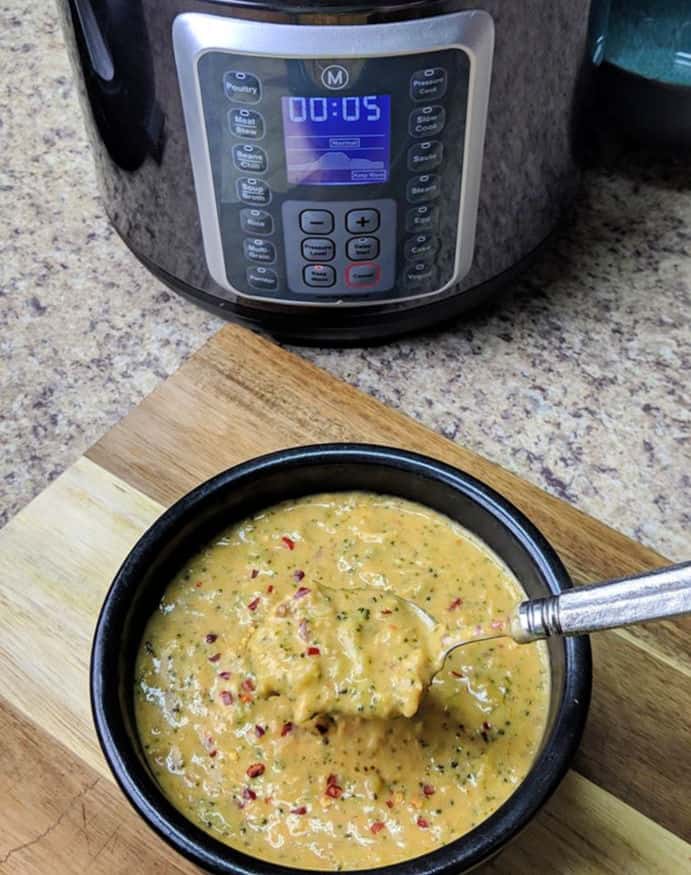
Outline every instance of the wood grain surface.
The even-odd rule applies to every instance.
[[[115,570],[140,534],[171,501],[222,469],[261,453],[293,445],[338,440],[376,442],[426,452],[484,479],[521,508],[552,541],[578,583],[661,565],[665,559],[484,459],[453,444],[251,333],[229,325],[5,527],[0,537],[0,872],[190,872],[194,869],[156,838],[128,807],[105,766],[92,729],[88,698],[88,665],[91,636],[98,610]],[[595,671],[593,706],[584,742],[573,771],[536,821],[487,871],[522,875],[538,868],[551,873],[678,873],[691,871],[689,797],[691,790],[691,628],[679,621],[593,636]]]

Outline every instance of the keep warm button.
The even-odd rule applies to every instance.
[[[438,175],[434,174],[424,174],[411,178],[407,185],[407,198],[409,203],[418,203],[430,201],[436,199],[440,193],[440,180]]]

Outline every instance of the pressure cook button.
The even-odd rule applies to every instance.
[[[442,98],[446,92],[447,88],[447,74],[446,69],[439,67],[415,71],[412,75],[410,81],[410,94],[412,99],[417,101],[424,100],[434,100]]]
[[[275,291],[278,287],[278,277],[274,270],[263,266],[254,266],[247,269],[246,273],[248,284],[255,289],[265,291]]]
[[[238,196],[241,201],[245,203],[263,206],[268,205],[271,200],[271,192],[267,184],[262,180],[254,178],[244,177],[237,180],[236,184]]]
[[[434,169],[440,165],[443,157],[443,144],[439,141],[426,141],[419,143],[413,144],[408,151],[408,169],[414,172],[421,173]]]
[[[440,191],[440,179],[438,175],[434,174],[424,174],[411,178],[407,185],[407,198],[410,203],[420,203],[436,199],[439,195]]]
[[[439,239],[428,233],[421,233],[410,238],[405,242],[404,253],[406,259],[413,260],[424,258],[428,258],[436,253],[439,247]]]
[[[347,242],[346,251],[348,259],[355,261],[368,261],[378,257],[380,247],[378,238],[365,236],[352,238]]]
[[[335,273],[334,268],[328,265],[320,264],[306,266],[303,271],[303,276],[305,284],[311,287],[330,287],[334,285],[335,281]]]
[[[327,238],[307,238],[302,241],[301,249],[303,258],[309,261],[329,261],[333,259],[335,255],[335,246],[333,241]]]
[[[379,264],[373,263],[355,263],[347,266],[345,273],[345,277],[346,285],[351,288],[366,288],[374,286],[379,282],[381,274],[381,269]]]
[[[327,210],[308,209],[300,212],[300,227],[303,232],[311,234],[328,234],[332,232],[334,228],[334,218],[332,213]]]
[[[357,209],[349,211],[346,215],[346,228],[350,233],[361,234],[375,231],[379,228],[380,217],[379,210],[368,208],[366,209]]]
[[[270,235],[273,231],[273,219],[270,213],[263,210],[255,209],[243,209],[240,213],[240,217],[241,227],[244,232],[251,234],[255,234]]]
[[[228,111],[228,124],[231,133],[236,136],[248,139],[262,139],[265,132],[264,120],[262,116],[259,112],[252,110],[235,108]]]
[[[235,145],[232,150],[234,166],[242,171],[250,173],[262,173],[266,171],[268,163],[267,154],[258,146],[247,143],[241,143]]]
[[[430,231],[435,229],[439,220],[439,210],[437,206],[431,205],[422,205],[409,210],[406,217],[406,230],[413,233]]]
[[[262,93],[260,80],[252,74],[242,71],[228,71],[224,74],[223,81],[224,91],[227,98],[234,102],[249,104],[257,104],[261,99]]]
[[[446,118],[446,114],[445,110],[442,106],[434,105],[429,105],[413,110],[409,117],[409,132],[412,137],[420,137],[433,136],[440,133],[444,127]]]
[[[252,238],[243,240],[243,250],[246,259],[253,262],[270,264],[274,262],[276,257],[276,251],[274,245],[269,241],[258,238],[255,239]]]

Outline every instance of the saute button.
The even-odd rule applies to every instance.
[[[262,266],[255,266],[247,269],[247,279],[250,286],[255,289],[265,291],[275,291],[278,287],[278,278],[276,273],[272,269]]]
[[[270,213],[263,210],[255,209],[243,209],[240,213],[241,230],[251,234],[255,234],[270,235],[273,231],[273,219]]]
[[[435,229],[439,220],[439,210],[437,206],[433,205],[421,205],[408,211],[406,219],[406,230],[413,233],[429,231]]]
[[[351,288],[367,288],[375,285],[380,281],[381,270],[379,264],[373,263],[357,263],[349,265],[346,269],[345,276],[346,284]]]
[[[300,227],[302,231],[312,234],[328,234],[332,232],[334,227],[334,218],[332,213],[327,210],[308,209],[300,212]]]
[[[349,211],[346,215],[346,228],[350,233],[359,234],[376,231],[379,226],[380,218],[379,211],[375,209],[357,209]]]
[[[417,101],[422,100],[433,100],[442,98],[446,92],[447,88],[447,74],[446,69],[439,67],[415,71],[412,75],[410,81],[410,94],[412,99]]]
[[[234,102],[249,104],[255,104],[259,102],[262,96],[260,80],[252,74],[242,71],[228,71],[224,74],[223,81],[224,91],[227,98]]]
[[[412,111],[409,117],[409,132],[411,136],[418,137],[433,136],[440,133],[444,127],[446,118],[446,114],[445,110],[442,106],[434,105],[430,105]]]
[[[407,198],[410,203],[415,203],[424,202],[436,199],[440,193],[440,183],[439,176],[435,174],[422,174],[409,180],[407,187]]]
[[[439,247],[439,239],[430,234],[426,233],[421,233],[410,238],[405,242],[404,252],[406,259],[412,260],[429,257],[435,253]]]
[[[250,238],[243,241],[243,249],[245,257],[250,261],[262,263],[274,263],[276,256],[275,246],[271,242],[259,238],[255,239]]]
[[[333,259],[335,254],[335,246],[332,240],[325,238],[305,238],[302,243],[301,249],[303,257],[309,261],[329,261]]]
[[[228,121],[230,132],[236,136],[251,139],[262,139],[265,133],[264,120],[260,113],[252,110],[244,109],[231,109],[228,113]]]
[[[271,199],[271,192],[268,186],[264,181],[254,178],[243,177],[237,180],[236,184],[238,196],[241,202],[260,205],[266,205],[270,203]]]
[[[443,154],[443,144],[439,141],[426,141],[412,145],[408,151],[408,169],[419,173],[431,170],[439,166],[442,160]]]
[[[303,276],[305,284],[312,287],[329,287],[334,285],[335,281],[335,272],[332,266],[321,264],[307,265],[303,271]]]
[[[348,259],[355,261],[371,260],[376,258],[379,254],[379,240],[374,237],[369,237],[358,237],[352,238],[347,242],[346,251]]]
[[[234,166],[242,171],[252,173],[262,173],[266,171],[268,162],[267,156],[263,149],[258,146],[247,143],[241,143],[234,146],[232,152]]]

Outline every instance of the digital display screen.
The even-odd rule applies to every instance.
[[[386,182],[389,176],[390,158],[390,95],[369,95],[365,96],[311,97],[285,96],[281,98],[288,182],[295,184],[320,185],[348,185]]]

